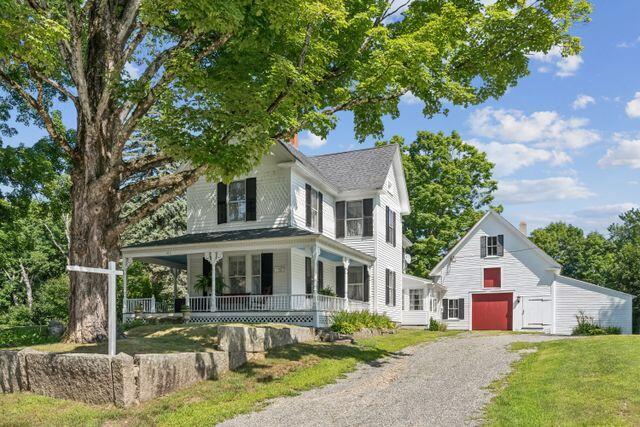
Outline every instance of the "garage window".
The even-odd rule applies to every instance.
[[[490,268],[484,268],[484,273],[483,284],[485,288],[501,288],[501,267],[492,267]]]

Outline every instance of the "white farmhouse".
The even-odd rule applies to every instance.
[[[403,245],[410,243],[402,236],[402,216],[411,212],[399,147],[395,145],[310,157],[299,151],[294,143],[279,143],[274,145],[256,168],[246,175],[237,177],[230,183],[212,183],[202,179],[187,190],[188,229],[185,235],[170,239],[133,245],[122,250],[126,265],[133,259],[186,271],[188,279],[188,298],[166,307],[151,298],[128,299],[125,291],[124,318],[131,318],[135,309],[151,313],[179,311],[181,306],[188,305],[192,311],[192,321],[209,322],[288,322],[308,325],[327,326],[332,312],[344,309],[387,313],[396,323],[402,320]]]
[[[559,264],[527,238],[526,231],[517,229],[496,212],[490,210],[436,266],[430,273],[434,282],[444,287],[446,294],[442,302],[441,318],[452,329],[475,330],[536,330],[554,334],[570,334],[577,322],[576,315],[582,312],[603,326],[617,326],[622,328],[623,333],[632,333],[632,295],[563,276]]]

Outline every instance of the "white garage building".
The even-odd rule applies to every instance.
[[[591,317],[602,326],[618,326],[625,333],[632,333],[632,304],[634,296],[623,292],[563,276],[559,264],[527,238],[525,230],[518,230],[500,215],[490,210],[437,265],[430,273],[435,284],[447,290],[441,302],[441,317],[450,329],[479,330],[538,330],[554,334],[570,334],[577,323],[576,316],[581,313]]]

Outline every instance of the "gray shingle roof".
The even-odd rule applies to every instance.
[[[285,149],[306,166],[325,179],[341,191],[382,189],[395,154],[399,147],[394,144],[379,147],[308,157],[288,143],[282,143]]]
[[[231,241],[254,240],[258,239],[288,237],[306,236],[318,234],[310,231],[294,227],[283,227],[279,228],[265,228],[242,230],[233,230],[217,232],[186,234],[181,236],[144,243],[137,243],[124,248],[154,247],[161,246],[201,243]]]
[[[322,173],[328,180],[342,191],[382,189],[388,173],[392,164],[394,156],[399,147],[395,144],[379,147],[310,157],[309,159]]]

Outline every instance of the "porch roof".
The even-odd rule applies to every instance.
[[[203,252],[213,249],[211,243],[218,250],[228,250],[264,248],[268,248],[270,244],[299,244],[316,242],[321,245],[321,249],[337,251],[346,256],[361,262],[370,263],[374,261],[374,257],[321,234],[296,227],[279,227],[277,228],[267,228],[186,234],[181,236],[149,242],[133,244],[122,248],[123,255],[135,258],[154,258],[172,256],[190,253]]]

